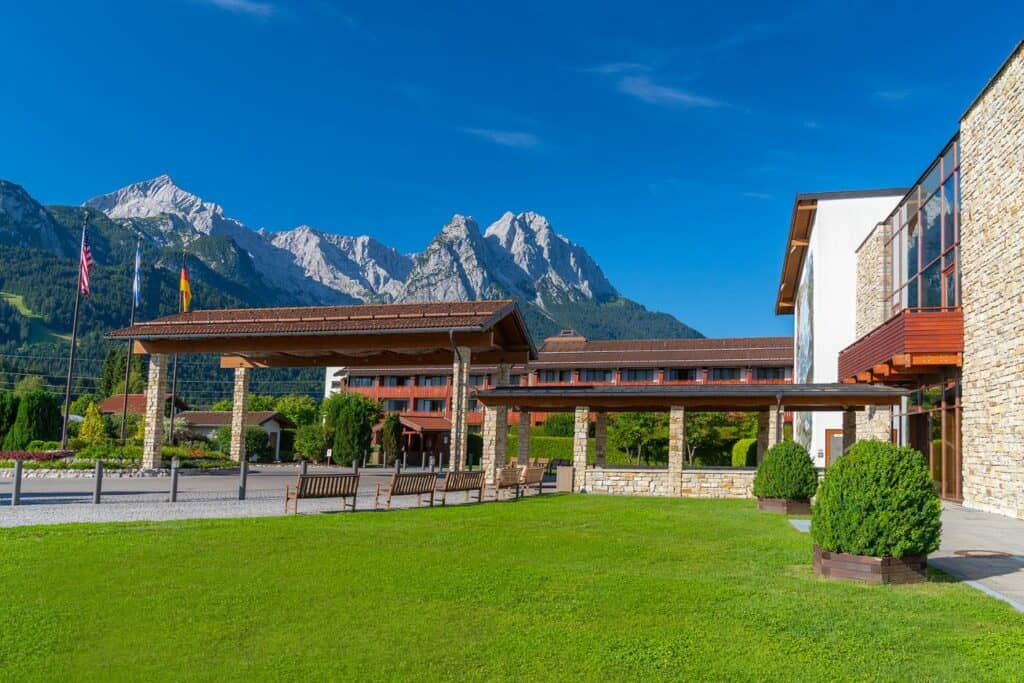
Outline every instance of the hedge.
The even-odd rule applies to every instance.
[[[744,438],[738,440],[732,447],[732,456],[731,461],[733,467],[753,467],[757,465],[757,438]]]
[[[855,443],[847,453],[827,470],[812,511],[812,538],[817,545],[828,551],[878,557],[902,557],[926,555],[938,549],[941,532],[941,504],[924,457],[920,452],[908,447],[898,447],[888,442],[867,440]]]

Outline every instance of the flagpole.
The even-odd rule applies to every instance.
[[[176,409],[176,388],[178,359],[178,355],[176,352],[173,356],[171,396],[169,435],[169,441],[172,446],[174,443],[174,421]],[[183,309],[184,294],[180,290],[179,284],[179,314]],[[182,256],[182,270],[185,266],[185,251],[183,247]]]
[[[123,447],[126,443],[126,427],[128,407],[128,399],[132,356],[133,340],[129,338],[127,344],[126,366],[125,375],[123,403],[120,433],[120,442]],[[133,277],[133,292],[132,290],[129,328],[133,327],[135,321],[136,307],[135,279],[138,275],[138,261],[135,262],[135,274]],[[137,243],[137,256],[140,248],[141,239]]]
[[[72,336],[69,357],[69,364],[65,392],[63,412],[61,440],[61,450],[66,450],[70,399],[75,361],[79,310],[81,294],[82,276],[82,254],[80,249],[79,258],[78,281],[73,316]],[[83,236],[88,222],[89,211],[85,210],[83,220]]]

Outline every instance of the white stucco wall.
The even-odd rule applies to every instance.
[[[855,340],[856,296],[856,249],[875,226],[893,210],[903,195],[839,199],[819,199],[809,242],[808,257],[813,258],[812,319],[811,326],[813,338],[813,368],[807,381],[818,383],[837,382],[838,353]],[[824,466],[825,430],[842,428],[842,414],[838,412],[822,412],[812,414],[809,452],[819,466]],[[793,376],[799,377],[799,367]],[[794,316],[794,327],[799,316]]]

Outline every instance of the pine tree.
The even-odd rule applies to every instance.
[[[31,391],[20,397],[16,420],[4,439],[3,449],[10,451],[25,450],[32,440],[55,440],[60,436],[62,418],[60,404],[56,396],[42,391]]]
[[[18,399],[14,394],[7,392],[0,392],[0,444],[2,444],[6,435],[10,430],[14,423],[17,415],[18,403]]]
[[[86,443],[90,445],[101,445],[106,442],[107,438],[104,421],[96,403],[91,403],[87,409],[81,426],[79,432],[79,438]]]

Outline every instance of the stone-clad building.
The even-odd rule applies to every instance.
[[[1022,41],[961,117],[957,132],[909,189],[900,194],[888,209],[855,227],[864,237],[848,256],[854,265],[853,273],[831,272],[826,277],[841,280],[844,291],[853,291],[854,335],[849,344],[826,362],[833,363],[838,380],[849,383],[881,383],[906,387],[912,391],[897,410],[858,415],[858,437],[881,437],[912,445],[926,455],[941,496],[975,508],[1024,519],[1024,319],[1024,45]],[[792,287],[780,289],[779,313],[797,313],[795,375],[800,382],[807,363],[801,356],[801,318],[829,315],[849,302],[800,295],[810,282],[804,274],[791,277]],[[783,273],[808,270],[807,260],[793,265],[793,227]],[[796,434],[810,442],[796,416]],[[800,196],[793,215],[802,210]]]

